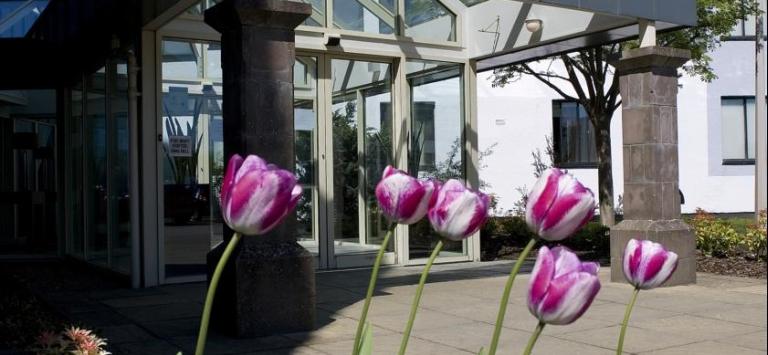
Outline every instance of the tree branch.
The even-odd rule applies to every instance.
[[[545,78],[545,76],[532,70],[528,64],[522,64],[521,66],[527,74],[529,74],[533,76],[540,81],[555,91],[561,96],[565,99],[571,101],[579,101],[579,100],[570,95],[567,94],[558,87]]]

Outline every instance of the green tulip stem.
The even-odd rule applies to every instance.
[[[490,347],[488,353],[490,355],[495,355],[497,348],[506,311],[510,296],[510,293],[515,279],[522,265],[530,252],[536,243],[536,241],[533,237],[528,243],[519,256],[507,279],[498,312],[496,323]]]
[[[353,355],[359,354],[361,344],[361,340],[369,308],[375,287],[382,258],[386,250],[388,244],[397,224],[392,224],[389,228],[382,242],[376,257],[371,274],[365,300],[363,307],[361,316],[359,320],[354,342],[353,345]]]
[[[430,269],[433,263],[443,246],[442,240],[440,240],[435,247],[424,268],[421,275],[418,287],[417,288],[410,311],[409,319],[406,325],[400,347],[398,354],[403,355],[405,354],[408,342],[413,326],[416,314],[425,283]]]
[[[545,322],[539,322],[530,338],[528,343],[523,354],[526,355],[530,355],[536,342],[537,341],[545,326]]]
[[[640,290],[639,288],[635,288],[632,295],[630,302],[627,306],[622,324],[619,338],[616,353],[617,355],[621,355],[623,351],[624,340],[628,323],[630,318],[631,312],[635,304]]]
[[[229,258],[239,241],[241,237],[240,233],[235,232],[229,241],[218,262],[210,281],[206,296],[203,312],[201,320],[199,333],[196,345],[195,355],[203,355],[207,337],[208,328],[212,305],[220,278],[223,270]]]

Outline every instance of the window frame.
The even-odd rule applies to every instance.
[[[561,145],[559,133],[560,129],[560,116],[556,117],[554,109],[556,105],[560,105],[562,110],[562,103],[573,103],[577,105],[577,108],[582,107],[581,103],[572,100],[562,99],[552,99],[552,147],[555,161],[553,162],[556,167],[563,169],[595,169],[599,168],[599,158],[596,153],[594,162],[565,162],[561,161],[560,153]],[[587,117],[587,122],[591,125],[588,118]],[[593,144],[595,143],[593,135]]]
[[[742,105],[743,125],[745,133],[744,146],[745,157],[749,157],[749,140],[748,136],[749,132],[748,127],[748,108],[747,101],[751,99],[756,102],[756,97],[748,95],[725,95],[720,97],[720,107],[721,111],[720,116],[721,123],[720,124],[721,133],[722,135],[723,119],[722,110],[723,104],[723,100],[741,100]],[[722,146],[723,142],[721,140],[721,155],[722,165],[755,165],[755,158],[726,158],[722,157]]]

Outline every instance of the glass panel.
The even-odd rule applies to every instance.
[[[112,124],[110,126],[112,131],[109,136],[110,156],[110,198],[111,228],[110,232],[111,244],[111,268],[124,273],[130,273],[131,251],[130,191],[130,165],[128,113],[128,80],[127,63],[123,61],[112,65],[113,74],[111,78],[110,104]]]
[[[755,117],[756,111],[754,98],[745,98],[746,110],[746,130],[747,146],[747,150],[746,154],[748,159],[755,159]]]
[[[303,23],[304,25],[320,27],[325,27],[326,21],[326,4],[325,0],[299,0],[300,2],[309,3],[312,7],[312,13]]]
[[[0,29],[0,38],[18,38],[25,37],[34,24],[46,8],[49,2],[48,0],[18,1],[0,1]]]
[[[213,78],[205,75],[220,75],[216,71],[204,69],[216,66],[209,61],[216,61],[219,56],[211,52],[219,51],[218,46],[197,42],[163,41],[162,85],[163,99],[163,148],[164,222],[165,270],[166,278],[206,273],[206,253],[222,239],[222,225],[218,202],[219,191],[224,169],[223,144],[223,129],[221,112],[222,88],[219,84],[209,85]]]
[[[107,265],[107,255],[108,235],[107,224],[108,201],[107,188],[107,159],[106,130],[107,126],[105,86],[106,76],[104,67],[87,78],[86,87],[85,147],[86,157],[86,183],[85,192],[86,208],[86,255],[88,260],[100,264]]]
[[[464,179],[463,128],[464,123],[463,110],[462,69],[461,64],[417,61],[408,61],[407,66],[407,77],[411,92],[411,147],[409,153],[409,171],[420,178],[435,178],[444,181],[451,178]],[[409,227],[409,259],[428,258],[439,237],[434,234],[427,220],[425,219]],[[445,245],[440,256],[458,256],[465,255],[464,242],[444,241]]]
[[[722,149],[723,159],[745,159],[745,138],[745,123],[743,99],[721,99],[722,131]]]
[[[437,0],[405,0],[405,35],[408,37],[438,41],[455,41],[455,28],[456,16]]]
[[[83,185],[84,181],[83,170],[83,140],[82,123],[83,93],[82,82],[80,82],[71,89],[71,113],[68,136],[68,158],[69,179],[68,186],[68,207],[70,228],[69,233],[70,242],[69,249],[69,254],[79,257],[83,256],[84,247],[83,204]]]
[[[396,3],[395,0],[333,0],[333,19],[335,28],[379,34],[393,34],[395,26]]]
[[[558,160],[558,164],[593,164],[597,163],[595,140],[592,126],[589,120],[587,113],[581,105],[575,102],[554,101],[553,104],[553,112],[555,139],[555,147]]]
[[[376,184],[384,167],[391,162],[391,128],[392,124],[390,64],[337,59],[331,61],[333,89],[332,102],[333,157],[334,161],[333,180],[333,206],[335,254],[344,254],[369,251],[375,251],[383,238],[385,223],[378,210],[373,193]],[[360,237],[361,223],[365,224],[362,229],[366,235]],[[393,242],[387,250],[393,250]]]
[[[316,254],[318,250],[317,241],[315,237],[313,218],[314,206],[314,196],[317,192],[315,163],[317,159],[316,151],[317,123],[317,58],[298,56],[294,65],[294,100],[296,175],[303,188],[303,195],[297,207],[297,231],[299,240],[311,251]]]

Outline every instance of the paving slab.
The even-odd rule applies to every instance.
[[[730,345],[709,341],[704,342],[700,342],[658,350],[650,352],[644,352],[639,354],[658,355],[687,355],[691,354],[702,355],[755,355],[764,354],[764,352],[759,351],[734,345]]]

